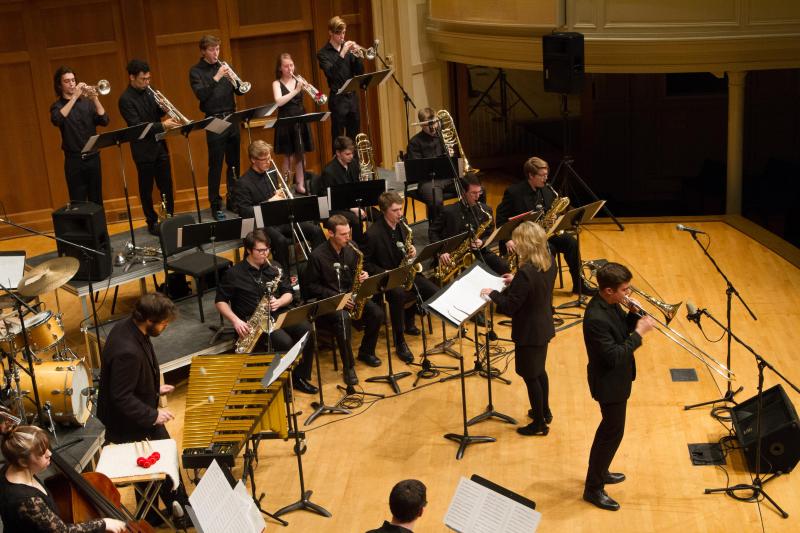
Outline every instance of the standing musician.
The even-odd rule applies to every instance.
[[[338,91],[348,79],[364,73],[364,67],[362,61],[352,53],[361,47],[354,41],[345,41],[346,29],[346,23],[340,16],[334,16],[328,23],[329,42],[317,52],[318,62],[326,77],[330,90],[328,105],[332,114],[331,127],[333,140],[340,135],[346,135],[353,139],[360,131],[360,117],[359,100],[357,94],[353,91],[337,95]]]
[[[251,165],[247,172],[239,178],[234,195],[234,203],[239,214],[243,218],[253,218],[255,209],[264,201],[273,201],[287,198],[286,192],[281,186],[272,158],[272,147],[263,140],[254,140],[247,149]],[[292,227],[289,223],[276,226],[268,226],[266,230],[272,243],[273,255],[279,264],[289,266],[289,247],[293,242]],[[297,223],[305,236],[310,239],[312,248],[317,246],[325,241],[324,235],[318,224],[308,221]],[[304,237],[298,234],[298,240]]]
[[[314,249],[309,258],[309,262],[302,281],[309,295],[318,298],[326,298],[344,292],[352,291],[356,274],[360,283],[368,278],[367,270],[357,271],[358,255],[352,247],[350,227],[347,220],[341,215],[331,215],[325,224],[329,237],[328,241]],[[335,331],[344,370],[344,380],[347,385],[356,385],[358,381],[355,371],[352,344],[350,312],[354,309],[354,302],[349,300],[345,309],[336,313],[319,317],[319,321]],[[384,313],[380,306],[371,300],[367,300],[361,316],[361,322],[364,327],[364,334],[358,352],[358,359],[372,367],[380,366],[381,360],[375,355],[380,327],[384,320]]]
[[[556,198],[556,193],[547,183],[549,168],[548,163],[537,157],[531,157],[525,163],[523,169],[527,179],[512,185],[507,188],[497,210],[497,224],[503,224],[512,217],[535,210],[541,210],[548,211]],[[584,295],[595,295],[596,290],[588,286],[582,279],[580,271],[578,243],[575,237],[570,234],[565,233],[551,236],[548,241],[554,253],[563,253],[573,282],[572,293],[578,294],[579,290]],[[506,241],[506,248],[512,253],[515,249],[514,240]]]
[[[418,111],[418,120],[422,122],[421,131],[414,135],[409,141],[406,152],[406,159],[422,159],[446,156],[448,152],[439,135],[439,123],[435,113],[429,106]],[[452,179],[431,179],[424,177],[419,177],[419,193],[426,206],[429,220],[436,219],[437,210],[443,203],[443,194],[446,192],[455,194],[456,190]]]
[[[292,126],[275,126],[275,153],[284,154],[283,174],[288,177],[290,169],[294,170],[295,180],[295,191],[299,194],[306,194],[304,167],[304,152],[313,152],[314,148],[310,130],[308,123],[299,123]],[[307,84],[301,82],[294,78],[294,63],[290,54],[284,52],[278,56],[275,73],[275,80],[272,84],[273,95],[275,103],[279,106],[278,113],[278,118],[297,116],[305,113],[303,102],[303,91]]]
[[[201,57],[198,63],[191,67],[189,75],[192,90],[199,101],[201,110],[208,117],[222,118],[236,111],[235,97],[245,94],[241,86],[237,88],[231,81],[233,72],[227,64],[223,65],[219,60],[220,48],[220,39],[212,35],[204,35],[199,42]],[[217,220],[224,220],[225,216],[222,210],[222,199],[219,193],[223,157],[227,163],[226,182],[229,199],[232,194],[235,169],[239,169],[240,159],[239,149],[240,143],[239,128],[232,125],[219,135],[206,130],[206,137],[208,152],[208,196],[212,212]],[[233,210],[229,203],[228,209]]]
[[[416,250],[413,245],[405,246],[409,239],[408,228],[401,222],[403,211],[403,201],[401,196],[393,191],[386,191],[379,198],[379,206],[382,216],[367,229],[364,249],[365,257],[365,267],[371,275],[399,267],[408,258],[416,257]],[[416,299],[417,294],[413,287],[407,292],[402,286],[389,290],[386,295],[389,307],[396,351],[399,358],[406,363],[413,362],[414,356],[405,341],[404,334],[419,335],[420,331],[414,324],[415,306],[405,309],[405,304]],[[414,285],[424,300],[434,295],[438,289],[434,283],[418,273],[415,277]]]
[[[653,329],[654,323],[649,316],[640,317],[636,312],[637,308],[626,298],[630,291],[632,275],[629,269],[618,263],[609,262],[598,269],[596,274],[599,291],[588,303],[583,319],[583,332],[588,358],[588,381],[591,395],[600,405],[602,419],[597,429],[591,449],[583,499],[602,509],[617,511],[621,506],[604,491],[604,485],[619,483],[625,480],[625,474],[609,472],[609,467],[620,444],[624,433],[627,403],[636,374],[634,351],[642,345],[642,336]],[[619,305],[626,305],[630,311],[626,314]]]
[[[61,147],[64,153],[64,169],[70,202],[82,202],[89,201],[103,206],[101,163],[99,153],[92,153],[82,157],[81,150],[91,136],[96,135],[96,126],[108,126],[109,118],[98,96],[98,91],[82,82],[77,83],[74,70],[61,65],[54,74],[54,87],[57,99],[50,107],[51,123],[60,129],[62,140]]]
[[[0,514],[5,532],[53,533],[97,533],[106,532],[121,533],[127,529],[124,522],[111,518],[98,518],[75,524],[67,524],[59,517],[59,509],[51,494],[37,476],[50,465],[49,437],[45,431],[35,426],[21,426],[14,428],[4,428],[1,449],[7,463],[0,471]]]
[[[462,233],[471,227],[473,234],[478,228],[476,224],[480,226],[488,224],[485,230],[473,240],[470,247],[474,254],[480,254],[490,268],[498,274],[504,274],[509,272],[509,266],[505,260],[489,250],[481,250],[484,240],[492,233],[494,225],[491,221],[493,208],[479,201],[482,191],[482,185],[477,175],[471,174],[462,179],[465,187],[463,202],[457,202],[444,207],[437,218],[430,224],[429,235],[433,243]],[[450,253],[444,253],[439,256],[439,263],[448,266],[451,262]]]
[[[244,259],[229,269],[225,274],[218,288],[215,301],[217,310],[231,322],[239,337],[243,337],[250,333],[250,327],[246,321],[252,316],[261,300],[266,294],[268,284],[275,281],[280,274],[277,286],[269,300],[270,312],[274,315],[287,311],[293,300],[293,293],[286,268],[279,264],[269,262],[270,243],[269,236],[261,229],[256,229],[245,236],[243,243],[246,254]],[[266,350],[269,341],[274,351],[287,351],[311,329],[308,321],[273,331],[268,339],[264,334],[255,348],[260,351]],[[316,394],[317,388],[310,383],[314,350],[313,342],[306,342],[300,362],[293,374],[293,385],[295,389],[308,394]]]
[[[144,139],[134,140],[131,144],[131,150],[137,169],[140,198],[147,224],[148,232],[153,235],[158,235],[158,216],[153,207],[152,195],[154,180],[161,195],[165,196],[166,210],[170,215],[174,212],[173,191],[169,154],[166,140],[156,141],[155,134],[182,124],[169,117],[162,122],[161,118],[167,113],[160,108],[149,89],[151,81],[150,66],[144,61],[135,58],[128,63],[129,86],[120,96],[118,105],[121,114],[128,126],[132,126],[150,122],[153,126]]]
[[[355,148],[353,140],[346,136],[337,136],[333,142],[335,156],[324,168],[321,175],[321,181],[323,190],[336,185],[360,182],[360,169],[358,160],[354,158]],[[353,239],[359,243],[363,242],[364,235],[362,222],[366,217],[364,210],[354,207],[347,211],[331,211],[332,214],[338,214],[344,216],[349,223],[352,230]]]
[[[533,420],[529,425],[517,428],[517,432],[524,436],[547,435],[552,416],[549,406],[549,381],[545,366],[549,342],[555,335],[552,308],[552,293],[556,275],[556,271],[547,243],[547,236],[542,227],[532,222],[523,222],[512,232],[519,258],[519,266],[516,275],[503,274],[504,282],[509,285],[507,291],[501,292],[487,288],[481,289],[480,296],[491,298],[501,312],[512,317],[512,339],[515,344],[515,371],[525,382],[531,407],[529,413]]]
[[[130,317],[117,323],[108,336],[101,354],[101,371],[97,411],[97,416],[106,428],[106,441],[116,444],[148,440],[170,439],[165,424],[174,419],[174,415],[167,409],[159,407],[159,398],[174,391],[174,386],[162,383],[159,364],[150,338],[160,336],[177,315],[175,304],[163,294],[156,292],[143,295],[137,301]],[[179,486],[174,492],[170,483],[163,484],[159,494],[178,522],[182,522],[185,517],[180,506],[188,504],[188,497],[180,480]]]

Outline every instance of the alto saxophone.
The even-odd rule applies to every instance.
[[[363,270],[363,261],[364,255],[356,246],[352,241],[348,241],[348,245],[351,247],[358,257],[354,275],[351,293],[354,304],[353,310],[350,313],[352,320],[358,320],[361,318],[367,299],[368,298],[357,299],[357,295],[361,284],[360,277]]]
[[[449,282],[453,276],[471,264],[474,259],[471,248],[472,240],[468,238],[450,255],[451,261],[448,265],[438,265],[435,270],[434,277],[442,286]],[[493,222],[492,216],[478,202],[478,207],[486,218],[486,220],[480,224],[475,232],[476,239],[483,234]]]
[[[280,282],[282,275],[282,269],[276,266],[277,274],[274,279],[266,284],[266,292],[257,305],[254,312],[247,322],[249,329],[249,333],[245,336],[238,339],[235,344],[235,353],[252,353],[256,345],[262,334],[266,331],[271,332],[275,324],[271,314],[270,305],[270,300],[273,296]],[[267,261],[270,266],[272,264]]]
[[[403,250],[406,255],[403,261],[402,265],[411,267],[412,264],[414,268],[409,268],[408,276],[404,284],[405,290],[411,290],[412,286],[413,286],[416,274],[422,272],[422,266],[418,263],[414,264],[414,257],[410,257],[410,251],[413,244],[413,234],[412,230],[406,221],[405,217],[401,217],[400,222],[406,229],[406,236],[402,245]]]

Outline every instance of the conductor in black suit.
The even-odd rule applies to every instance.
[[[519,267],[515,275],[505,273],[502,278],[510,286],[502,292],[487,288],[481,289],[481,295],[490,297],[500,312],[512,317],[512,339],[515,344],[515,370],[523,379],[527,388],[533,422],[527,426],[517,428],[517,432],[524,436],[547,435],[552,417],[549,405],[549,380],[545,366],[549,341],[555,336],[552,308],[552,292],[556,274],[556,270],[548,248],[546,232],[540,226],[532,222],[524,222],[514,229],[512,236],[517,244],[517,252],[519,256]]]
[[[464,187],[463,200],[446,206],[442,209],[437,218],[429,226],[429,236],[432,243],[461,234],[470,228],[473,234],[480,226],[490,222],[484,231],[480,235],[476,235],[471,247],[474,254],[478,254],[492,270],[498,274],[509,273],[508,263],[502,258],[487,249],[481,249],[485,239],[490,236],[494,228],[494,224],[492,220],[492,208],[486,204],[479,201],[482,191],[482,186],[479,178],[475,175],[468,175],[463,179]],[[447,264],[450,262],[450,254],[446,253],[439,256],[439,262]]]
[[[512,217],[535,210],[543,210],[547,212],[551,207],[557,195],[553,188],[547,183],[549,168],[548,163],[537,157],[531,157],[525,163],[523,168],[526,180],[512,185],[506,189],[502,200],[497,209],[497,224],[502,225]],[[577,294],[580,286],[582,295],[592,295],[595,291],[584,283],[580,275],[580,267],[578,243],[574,235],[566,234],[554,235],[549,238],[549,243],[554,253],[563,253],[573,282],[572,292]],[[509,251],[513,251],[514,241],[507,241],[506,245]]]
[[[602,419],[597,429],[591,449],[583,499],[599,507],[608,510],[618,510],[620,506],[604,490],[605,485],[625,481],[623,473],[612,473],[608,470],[623,437],[627,403],[636,374],[634,352],[642,343],[642,336],[655,327],[652,319],[646,316],[641,318],[635,311],[636,307],[628,298],[632,276],[628,268],[618,263],[609,262],[597,270],[598,293],[590,301],[584,314],[583,331],[588,358],[588,382],[592,397],[600,404]],[[624,312],[620,305],[626,305],[630,311]]]
[[[177,311],[173,302],[160,292],[144,294],[137,301],[131,316],[115,325],[108,336],[101,355],[101,371],[97,412],[97,416],[106,428],[106,440],[115,444],[147,440],[170,439],[165,423],[174,419],[174,415],[167,409],[159,407],[159,397],[173,392],[174,386],[161,383],[159,365],[150,338],[159,336],[176,317]],[[182,484],[173,492],[171,483],[164,483],[159,495],[176,518],[184,515],[175,511],[180,508],[172,502],[188,505],[188,498]]]

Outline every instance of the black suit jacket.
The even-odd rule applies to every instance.
[[[106,438],[113,442],[129,442],[150,437],[155,434],[159,427],[153,425],[158,415],[157,411],[159,398],[160,380],[159,368],[150,339],[141,332],[130,317],[115,325],[108,337],[102,352],[102,362],[97,415],[106,428]]]
[[[504,193],[503,198],[497,209],[497,224],[502,225],[512,217],[531,211],[540,207],[545,210],[549,209],[555,198],[555,196],[549,187],[534,190],[526,179],[508,187]]]
[[[364,269],[371,275],[396,268],[399,266],[404,257],[403,253],[397,246],[397,239],[393,238],[390,228],[382,216],[377,221],[370,225],[365,235],[365,242],[362,250],[365,254],[364,261]],[[403,238],[401,242],[405,242],[406,231],[402,224],[397,224]]]
[[[490,296],[500,312],[512,317],[512,339],[517,345],[540,346],[548,344],[555,334],[552,312],[552,293],[556,275],[555,263],[551,261],[551,268],[545,272],[540,272],[531,263],[526,263],[520,268],[509,286],[504,292],[493,291]]]
[[[583,327],[584,339],[588,356],[588,380],[592,397],[600,403],[609,403],[625,401],[630,395],[633,381],[636,375],[634,352],[642,343],[642,337],[634,331],[639,316],[623,311],[617,304],[608,304],[599,296],[594,296],[589,303],[584,314]]]
[[[431,224],[429,230],[429,235],[431,242],[434,242],[454,236],[464,232],[468,223],[474,227],[476,217],[479,224],[485,222],[487,215],[492,217],[492,208],[485,204],[481,203],[481,207],[485,210],[486,214],[482,212],[475,205],[472,210],[475,214],[475,219],[471,216],[461,202],[447,205],[441,210],[439,215]],[[478,237],[484,240],[490,236],[495,224],[490,224],[488,228]]]

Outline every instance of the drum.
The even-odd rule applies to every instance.
[[[52,408],[52,415],[54,420],[63,424],[84,425],[90,416],[89,394],[91,385],[90,372],[87,365],[81,360],[73,361],[45,361],[35,364],[34,368],[40,400],[42,407],[49,401]],[[20,384],[22,395],[27,397],[30,402],[34,402],[30,376],[20,371]]]
[[[35,353],[41,352],[57,344],[65,336],[60,314],[55,314],[51,311],[47,310],[25,319],[25,325],[30,349]],[[4,336],[0,337],[0,350],[10,353],[14,353],[23,350],[25,344],[22,335],[22,329],[18,319],[6,321],[6,331]]]

